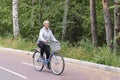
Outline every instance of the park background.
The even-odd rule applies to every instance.
[[[49,20],[50,22],[50,27],[53,32],[53,33],[57,39],[61,42],[61,54],[66,57],[87,61],[98,63],[113,66],[120,67],[120,54],[119,50],[120,44],[120,33],[119,35],[120,29],[120,0],[67,0],[17,0],[0,0],[0,46],[24,50],[33,51],[37,47],[36,45],[36,41],[37,41],[40,29],[44,26],[42,24],[44,20]]]

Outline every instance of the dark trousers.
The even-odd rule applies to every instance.
[[[43,43],[41,47],[40,46],[40,42],[38,45],[41,49],[41,56],[43,56],[44,51],[46,55],[46,59],[49,59],[50,55],[50,46]]]

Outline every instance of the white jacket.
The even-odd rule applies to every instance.
[[[57,41],[52,32],[50,29],[46,29],[44,26],[41,30],[40,28],[39,37],[37,43],[39,43],[39,41],[44,41],[42,42],[49,41]]]

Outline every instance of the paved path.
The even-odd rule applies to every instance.
[[[66,65],[65,70],[63,74],[59,76],[53,75],[49,69],[48,71],[45,67],[44,70],[41,72],[35,71],[32,64],[32,57],[31,55],[23,54],[19,52],[12,51],[8,51],[0,49],[0,80],[120,80],[120,74],[113,73],[109,72],[96,69],[90,68],[85,66],[81,66],[76,64],[66,63]]]

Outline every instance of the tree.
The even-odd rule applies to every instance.
[[[70,0],[65,0],[64,11],[63,22],[62,35],[62,40],[65,40],[66,33],[67,21],[68,8],[68,5]]]
[[[106,37],[107,46],[111,49],[109,50],[112,50],[111,46],[112,48],[112,26],[110,14],[109,7],[109,0],[102,0],[103,7],[104,17],[105,23]]]
[[[32,5],[31,18],[31,27],[34,27],[34,0],[32,0]]]
[[[120,0],[114,0],[115,5],[114,12],[114,51],[116,52],[120,46],[120,34],[119,36],[120,32]]]
[[[39,0],[39,27],[42,27],[42,11],[43,1],[41,0]]]
[[[42,22],[47,19],[50,21],[50,25],[53,32],[58,39],[61,39],[62,37],[62,29],[65,29],[61,26],[63,26],[62,22],[63,22],[64,13],[65,9],[65,4],[66,0],[53,0],[55,1],[47,0],[33,0],[34,3],[34,6],[32,6],[31,2],[32,0],[19,0],[19,4],[20,4],[18,8],[19,12],[19,19],[20,35],[22,38],[26,38],[31,40],[36,41],[35,39],[37,39],[39,31],[39,28],[43,27],[42,26]],[[68,5],[69,11],[68,9],[66,20],[67,18],[65,25],[66,23],[65,33],[65,37],[64,39],[72,43],[78,42],[87,38],[90,39],[91,39],[91,23],[89,18],[90,16],[90,8],[89,3],[90,5],[90,0],[68,0],[70,1]],[[12,28],[13,22],[11,21],[12,17],[11,13],[12,5],[12,0],[0,0],[0,36],[4,36],[2,37],[8,36],[8,34],[13,34],[13,30]],[[96,7],[97,25],[97,32],[99,40],[98,39],[99,43],[98,44],[102,46],[102,45],[106,43],[105,38],[105,33],[104,20],[102,10],[101,8],[103,7],[101,3],[101,0],[96,0]],[[113,0],[109,0],[110,3],[113,4]],[[113,24],[113,16],[111,16],[112,22]],[[32,12],[33,9],[33,14]],[[33,24],[33,28],[32,26]],[[40,25],[41,27],[39,27]]]
[[[95,0],[90,0],[90,13],[91,19],[91,23],[92,37],[92,42],[94,46],[94,47],[98,47],[98,40],[97,31],[97,27],[96,14],[96,4]]]
[[[13,0],[12,3],[12,12],[13,22],[13,26],[14,38],[15,38],[20,34],[18,21],[18,0]]]

